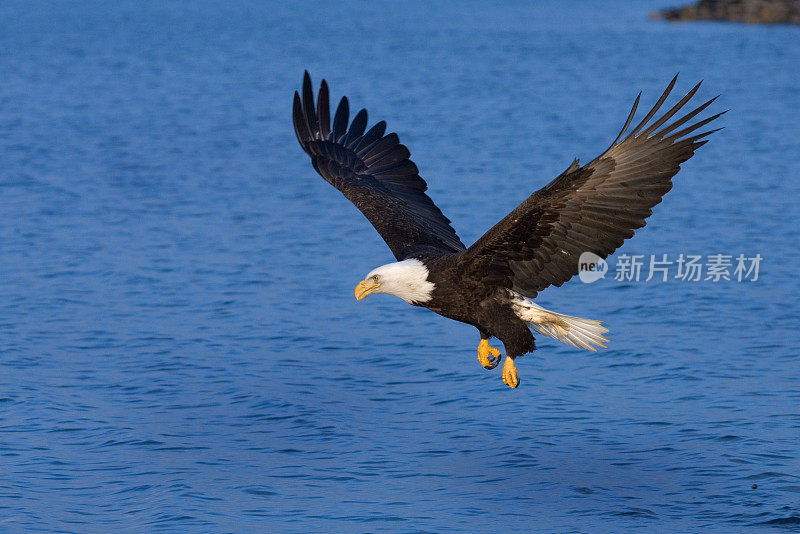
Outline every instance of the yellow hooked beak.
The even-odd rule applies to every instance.
[[[379,288],[381,284],[371,279],[367,279],[358,283],[354,291],[354,295],[356,300],[360,300],[372,293]]]

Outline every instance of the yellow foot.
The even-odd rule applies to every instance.
[[[501,357],[501,352],[497,349],[489,345],[488,339],[481,339],[478,349],[478,359],[481,365],[486,369],[494,369],[500,361]]]
[[[512,388],[516,388],[519,384],[518,373],[517,368],[514,364],[514,359],[507,355],[505,359],[502,371],[502,376],[503,382],[507,385]]]

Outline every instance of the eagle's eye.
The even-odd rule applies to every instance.
[[[373,281],[378,282],[379,278],[379,275],[373,275],[371,278]]]

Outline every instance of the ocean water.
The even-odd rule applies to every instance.
[[[0,12],[0,532],[776,532],[800,528],[800,308],[798,304],[800,161],[800,28],[650,22],[646,13],[671,2],[510,2],[505,4],[401,2],[313,4],[226,2],[4,2]],[[384,295],[355,302],[352,288],[371,268],[393,260],[387,248],[359,212],[316,174],[293,136],[290,101],[305,68],[375,120],[385,119],[410,148],[433,197],[468,244],[578,156],[588,162],[613,140],[639,90],[648,107],[677,71],[679,92],[704,79],[697,101],[721,94],[712,110],[732,110],[719,121],[724,128],[688,162],[644,229],[612,258],[612,273],[621,255],[761,255],[758,280],[703,281],[617,281],[611,275],[589,286],[577,280],[542,293],[537,302],[563,313],[607,320],[610,348],[591,354],[539,337],[539,351],[518,361],[522,386],[512,391],[476,362],[477,331]]]

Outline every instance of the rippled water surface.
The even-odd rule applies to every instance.
[[[800,528],[800,392],[798,279],[800,135],[800,28],[648,22],[646,15],[659,2],[505,4],[341,3],[326,6],[230,2],[4,2],[0,6],[0,401],[0,529],[4,532],[378,532],[518,531],[565,532],[771,531]],[[543,292],[538,302],[561,312],[607,320],[613,342],[607,350],[592,354],[540,338],[539,351],[518,361],[523,385],[513,392],[476,362],[477,331],[387,296],[354,302],[352,288],[369,270],[392,259],[387,248],[355,208],[315,174],[294,138],[290,120],[291,96],[306,68],[376,120],[385,118],[411,150],[434,197],[467,244],[578,156],[588,161],[611,142],[639,89],[649,105],[678,70],[680,91],[705,78],[699,97],[722,95],[713,109],[729,109],[720,132],[687,163],[649,225],[620,251],[630,254],[761,254],[764,258],[757,282],[574,282]]]

